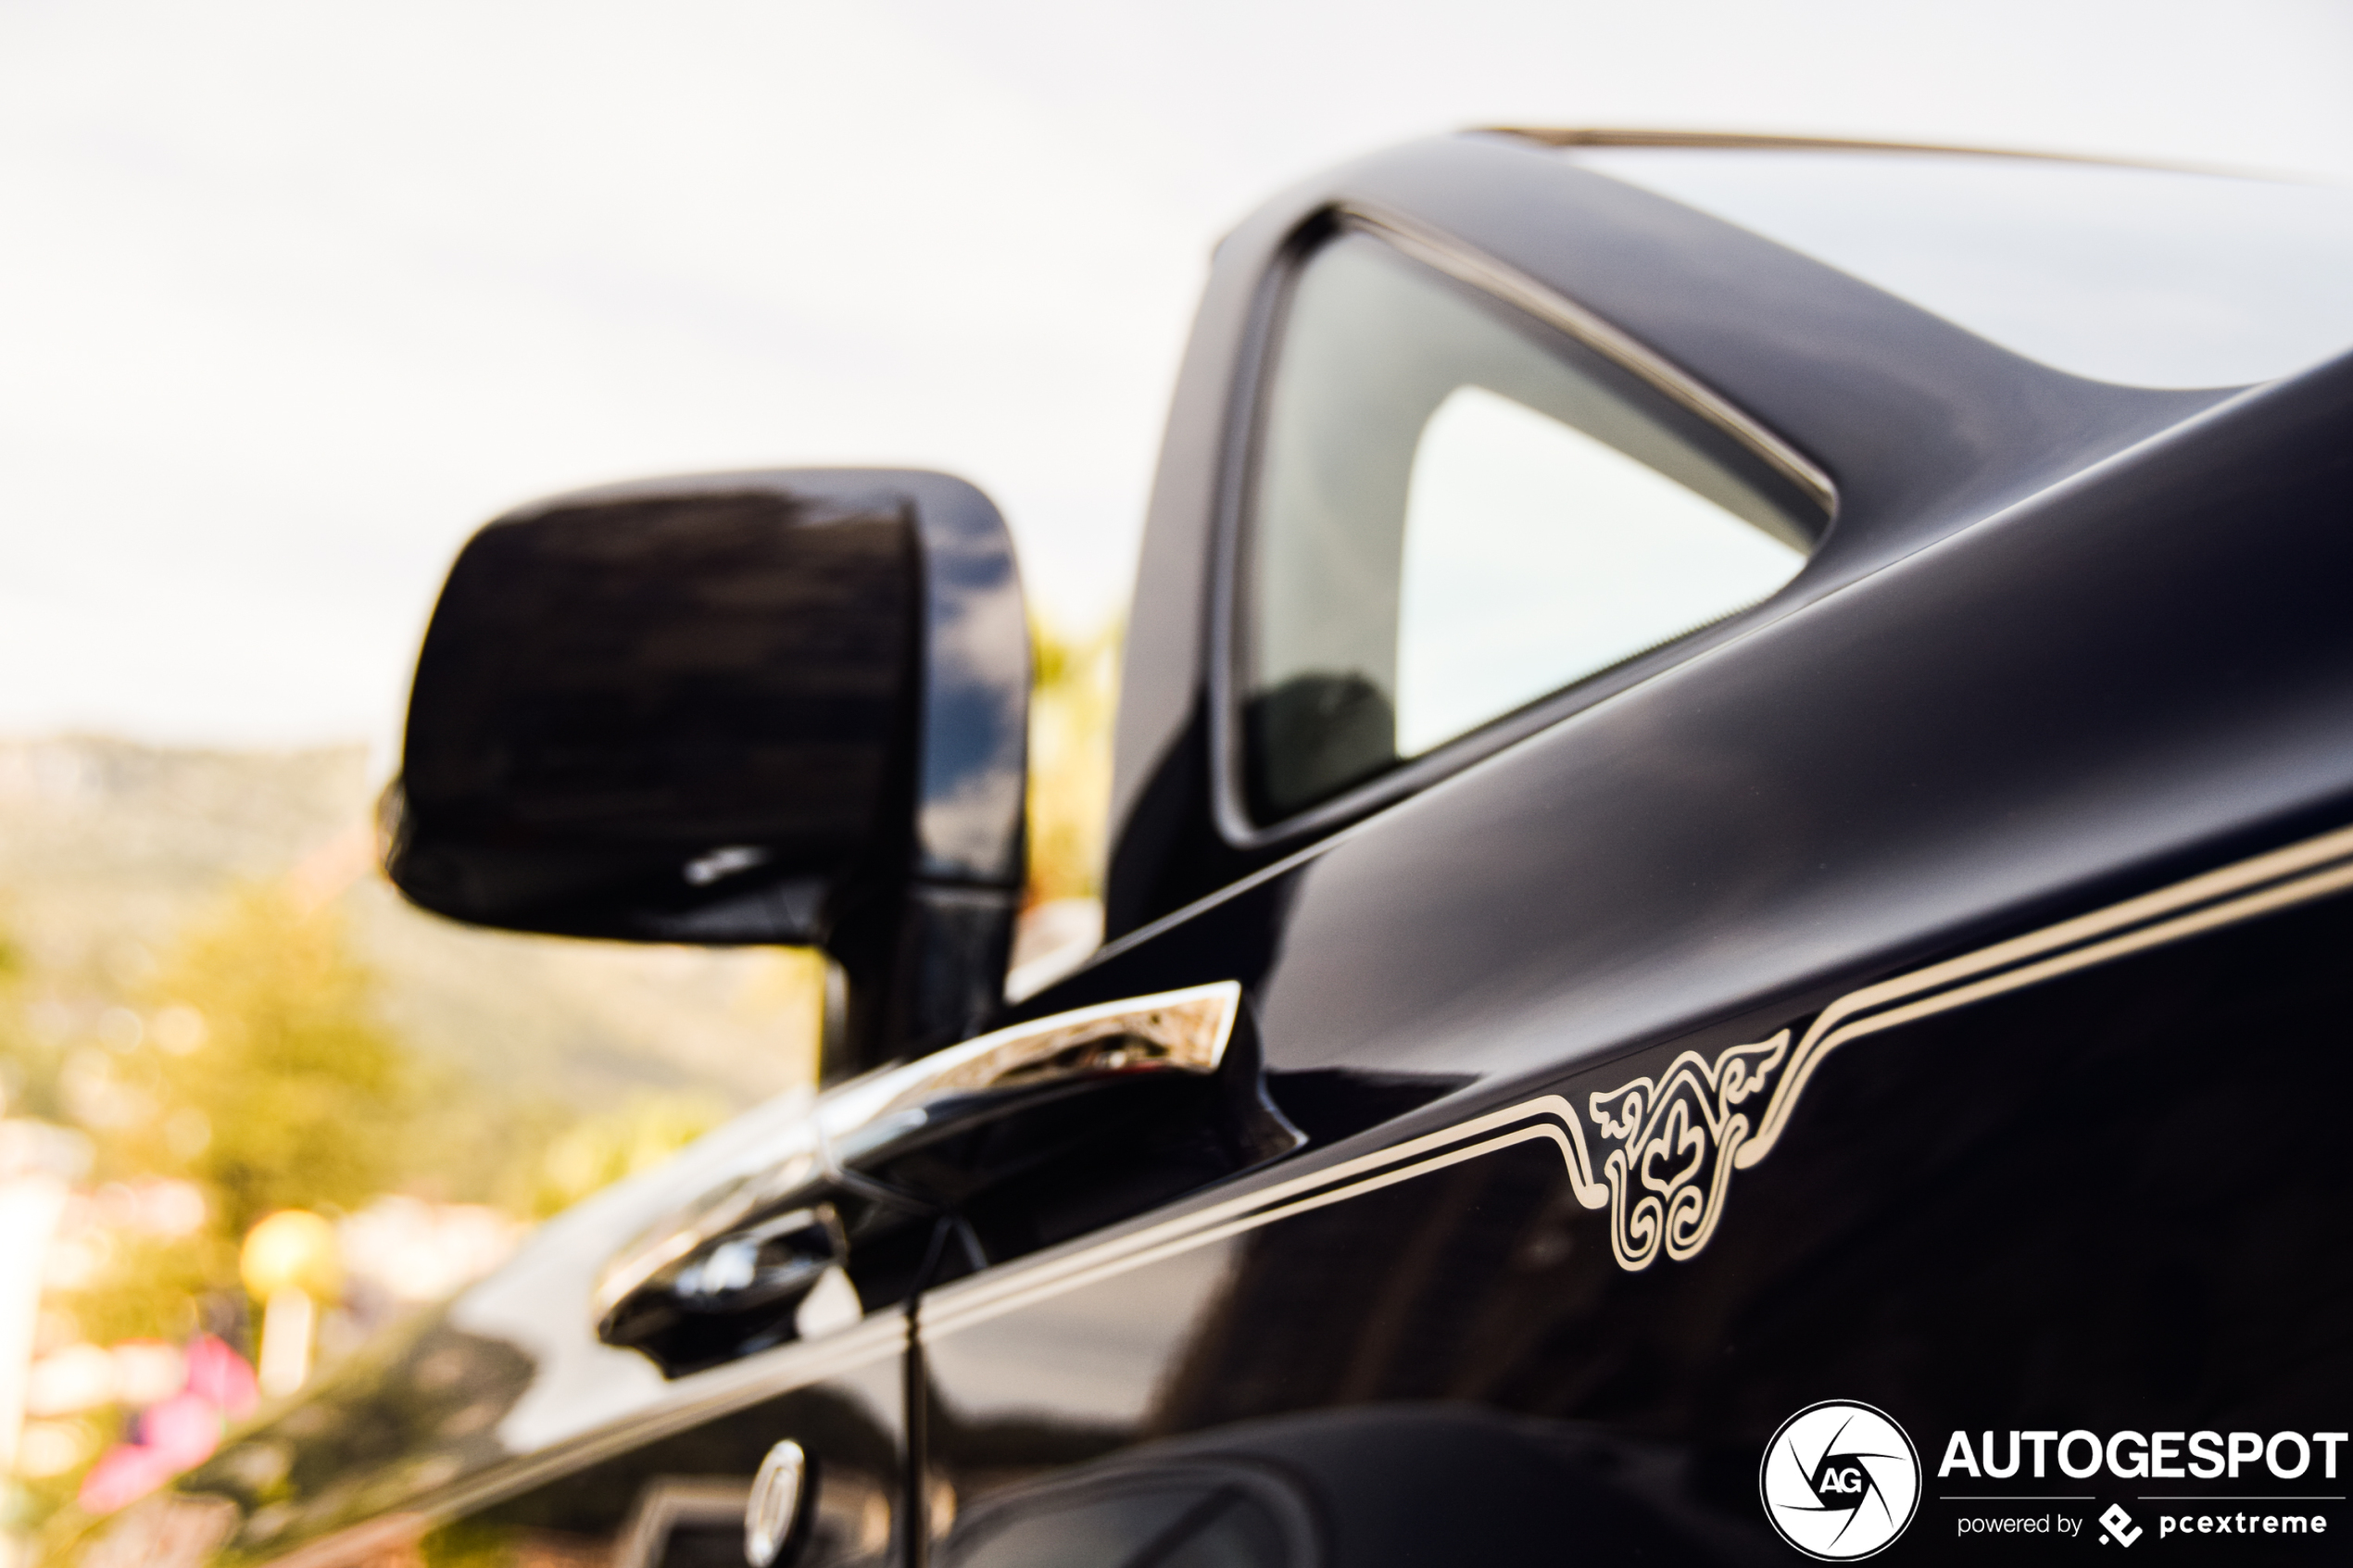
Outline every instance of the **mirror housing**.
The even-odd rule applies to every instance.
[[[1026,726],[1030,677],[1028,631],[1008,532],[985,495],[950,476],[910,470],[797,470],[661,479],[566,495],[506,514],[477,532],[454,563],[426,633],[410,696],[402,763],[380,810],[384,866],[396,886],[425,909],[500,929],[648,942],[820,945],[839,962],[849,984],[844,1018],[826,1041],[827,1081],[950,1045],[985,1027],[998,1008],[1025,870]]]

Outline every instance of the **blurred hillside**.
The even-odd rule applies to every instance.
[[[794,960],[771,953],[703,951],[536,938],[471,930],[411,909],[373,871],[366,751],[358,746],[281,753],[164,749],[110,738],[64,737],[0,743],[0,920],[33,985],[30,1021],[36,1034],[57,1040],[91,1034],[101,1012],[146,984],[178,935],[242,884],[282,882],[296,898],[342,909],[357,959],[374,972],[381,1022],[415,1050],[461,1066],[494,1087],[583,1110],[608,1109],[637,1093],[692,1089],[736,1108],[811,1079],[815,1022]]]

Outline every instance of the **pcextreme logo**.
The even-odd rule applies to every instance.
[[[1896,1540],[1914,1518],[1921,1494],[1921,1462],[1908,1436],[1894,1419],[1873,1406],[1853,1401],[1829,1400],[1807,1407],[1786,1420],[1768,1441],[1760,1468],[1759,1488],[1767,1517],[1782,1538],[1796,1550],[1818,1561],[1843,1562],[1870,1557]]]

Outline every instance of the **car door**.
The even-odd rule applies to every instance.
[[[2043,1520],[2006,1548],[2135,1538],[2181,1464],[2151,1470],[2147,1443],[2290,1432],[2316,1457],[2353,1396],[2342,1163],[2322,1152],[2344,1079],[2345,936],[2347,645],[2311,583],[2347,547],[2317,529],[2321,429],[2347,378],[2233,404],[2072,383],[1748,234],[1476,141],[1378,159],[1277,206],[1227,243],[1174,419],[1130,656],[1112,945],[1026,1013],[1238,980],[1266,1096],[1304,1138],[1289,1158],[926,1293],[916,1330],[934,1550],[954,1564],[1767,1560],[1976,1549],[1969,1521]],[[2257,1163],[2219,1160],[2216,1116],[2262,1137]],[[1806,1438],[1831,1402],[1884,1440]],[[2052,486],[2143,442],[2098,483]],[[2210,527],[2213,495],[2231,495],[2243,533]]]

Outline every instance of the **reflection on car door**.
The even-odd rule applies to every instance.
[[[1239,1562],[1538,1561],[1620,1547],[1692,1562],[1783,1560],[1755,1501],[1762,1445],[1784,1418],[1829,1396],[1897,1411],[1925,1449],[1987,1429],[2322,1431],[2353,1392],[2339,1319],[2353,1271],[2338,1237],[2353,1188],[2331,1129],[2353,1081],[2353,1054],[2308,1048],[2344,1031],[2353,835],[2340,834],[1838,995],[1793,994],[1755,1014],[1424,1113],[1192,1207],[937,1292],[924,1309],[931,1465],[965,1516],[943,1536],[951,1562],[992,1562],[991,1539],[1093,1539],[1151,1498],[1122,1549],[1140,1552],[1242,1474],[1293,1486],[1316,1530]],[[2260,1158],[2230,1159],[2216,1138],[2222,1125],[2260,1136]],[[1915,1555],[1958,1549],[1926,1531]]]

